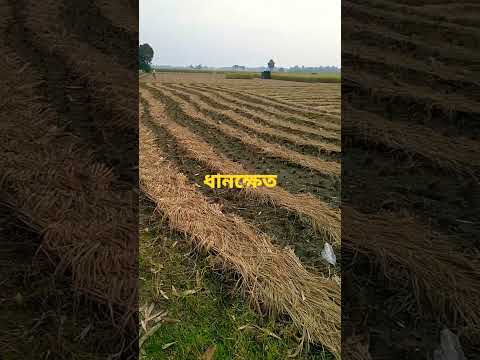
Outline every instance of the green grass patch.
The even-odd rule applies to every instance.
[[[339,83],[341,80],[341,74],[339,73],[328,72],[318,73],[308,73],[302,72],[298,73],[288,72],[272,72],[272,79],[278,80],[291,81],[315,83]],[[155,69],[155,72],[176,73],[221,74],[225,74],[225,79],[253,79],[260,78],[260,72],[234,72],[219,70],[220,71],[212,70],[182,69]]]
[[[339,83],[341,80],[341,73],[314,73],[310,74],[300,73],[272,73],[272,79],[288,81],[308,82],[313,83]]]
[[[271,76],[273,80],[294,81],[298,82],[321,83],[339,83],[341,80],[341,73],[285,73],[273,72]],[[234,73],[226,73],[225,76],[226,79],[253,79],[260,78],[260,73],[246,72],[238,72]]]
[[[155,72],[160,73],[158,72],[175,73],[210,73],[225,74],[226,72],[227,71],[217,70],[208,70],[202,69],[174,69],[176,68],[168,69],[161,69],[155,68]]]

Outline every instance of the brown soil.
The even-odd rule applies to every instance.
[[[468,22],[469,10],[456,8],[454,21],[439,20],[412,1],[385,1],[351,0],[342,3],[344,53],[342,57],[342,99],[344,103],[343,116],[348,117],[350,108],[357,117],[383,119],[385,127],[399,125],[398,129],[412,125],[423,125],[415,142],[418,152],[406,147],[407,141],[395,142],[395,137],[378,141],[355,123],[344,122],[342,132],[343,156],[342,161],[342,203],[366,214],[394,217],[400,219],[410,215],[439,238],[449,239],[453,253],[444,255],[447,261],[458,256],[478,262],[480,221],[480,192],[478,167],[462,168],[460,158],[467,153],[452,151],[451,165],[435,161],[434,156],[422,157],[432,144],[431,138],[462,142],[461,137],[468,138],[473,153],[478,150],[480,95],[477,81],[480,67],[472,51],[480,42],[479,30],[463,26]],[[369,338],[369,352],[373,359],[393,358],[430,359],[439,340],[439,331],[444,325],[459,334],[467,357],[478,355],[478,336],[475,332],[475,314],[466,312],[463,319],[455,318],[453,305],[440,306],[441,299],[421,299],[417,301],[414,294],[425,289],[412,287],[417,278],[415,273],[408,273],[403,283],[387,277],[380,258],[356,254],[350,250],[343,251],[343,309],[344,339],[354,334],[363,334]],[[355,224],[346,215],[342,217],[342,233],[356,229]],[[437,11],[448,6],[445,1],[431,1]],[[368,237],[373,245],[378,234],[371,233]],[[456,267],[452,266],[447,272],[455,277]],[[478,279],[478,273],[471,273],[472,279]],[[400,248],[407,245],[400,242],[396,246]],[[405,139],[411,140],[405,131]]]
[[[324,260],[321,258],[320,251],[323,247],[324,239],[314,231],[309,223],[302,220],[294,213],[281,208],[276,208],[267,204],[263,205],[256,199],[247,197],[238,190],[220,189],[212,190],[202,185],[205,175],[210,174],[212,170],[187,156],[171,137],[166,130],[156,124],[149,111],[147,103],[143,102],[145,113],[144,119],[148,127],[157,135],[157,145],[178,168],[191,182],[199,185],[198,190],[214,202],[221,205],[225,212],[239,215],[260,230],[268,235],[278,244],[282,246],[289,246],[293,248],[306,267],[316,272],[327,271]]]
[[[274,173],[278,175],[278,183],[292,193],[300,193],[309,192],[328,202],[334,203],[334,198],[339,196],[340,183],[338,178],[323,175],[312,170],[286,163],[277,159],[266,156],[259,155],[255,150],[245,146],[239,141],[225,135],[214,128],[191,119],[181,110],[178,104],[162,93],[154,89],[150,88],[154,94],[161,101],[165,103],[172,119],[184,126],[194,129],[196,133],[200,135],[210,143],[218,152],[223,153],[230,158],[240,162],[246,168],[252,170],[252,173]]]

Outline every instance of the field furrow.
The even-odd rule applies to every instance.
[[[188,96],[192,105],[204,114],[224,123],[270,142],[276,142],[280,143],[294,151],[307,154],[316,155],[329,155],[336,159],[340,153],[340,148],[338,145],[317,141],[302,137],[280,130],[260,124],[248,118],[238,114],[232,109],[228,105],[224,105],[212,99],[205,96],[200,92],[194,90],[176,87],[167,87],[176,91],[176,93]]]
[[[287,89],[282,91],[276,91],[266,90],[262,92],[265,95],[269,96],[273,98],[284,99],[285,102],[291,102],[294,106],[297,102],[312,99],[317,99],[320,101],[340,101],[340,96],[332,94],[330,90],[321,91],[317,89],[304,87],[296,89],[294,93],[287,91]],[[255,91],[255,88],[251,87],[252,88],[246,88],[245,90]]]
[[[388,114],[389,117],[418,123],[436,129],[441,128],[470,137],[478,136],[480,129],[480,125],[477,120],[480,115],[480,103],[453,93],[445,94],[433,88],[410,85],[376,76],[359,67],[358,72],[345,74],[345,98],[355,105],[357,100],[367,106],[366,110],[379,113],[379,115]],[[368,98],[372,98],[372,102],[364,102]],[[352,92],[348,91],[348,88],[356,89]]]
[[[237,97],[244,100],[249,101],[255,104],[270,106],[282,111],[295,115],[299,115],[312,120],[330,122],[335,124],[340,122],[340,116],[331,114],[325,111],[311,110],[302,109],[298,107],[298,106],[272,99],[266,96],[251,92],[234,90],[224,86],[220,86],[220,90],[224,91]]]
[[[340,101],[333,99],[329,99],[326,94],[322,94],[321,97],[314,97],[311,92],[306,91],[303,89],[295,93],[295,95],[282,93],[271,93],[267,92],[261,95],[266,96],[270,100],[276,101],[284,105],[295,107],[298,109],[304,110],[308,112],[321,112],[322,114],[339,115],[340,113],[339,109],[334,107],[328,107],[328,105],[336,103],[338,105]],[[248,89],[248,90],[255,94],[255,89]]]
[[[480,325],[480,309],[477,304],[480,293],[480,276],[477,270],[479,260],[457,251],[448,239],[434,234],[431,229],[419,223],[413,218],[403,216],[399,214],[388,214],[368,215],[360,212],[349,206],[343,206],[342,210],[348,222],[342,229],[342,246],[354,253],[359,253],[370,258],[374,258],[388,278],[392,279],[403,286],[408,286],[413,290],[420,310],[428,312],[432,306],[443,316],[452,311],[455,321],[465,321],[473,329]],[[451,273],[451,268],[455,268],[455,275]]]
[[[263,202],[272,203],[278,206],[283,207],[306,218],[312,224],[313,228],[318,230],[325,235],[335,243],[338,244],[340,240],[340,213],[318,199],[309,195],[296,194],[292,194],[285,190],[280,185],[272,189],[264,188],[247,189],[241,191],[242,195],[247,197],[252,196],[258,200],[254,207],[259,207]],[[237,162],[232,161],[224,155],[218,153],[203,139],[192,132],[187,128],[177,124],[169,119],[163,105],[157,101],[151,93],[147,91],[142,91],[142,95],[146,100],[149,106],[152,117],[152,121],[165,129],[168,133],[178,144],[182,148],[183,154],[201,163],[213,172],[228,174],[241,174],[250,172],[247,169]],[[322,244],[316,244],[319,248]]]
[[[214,254],[221,259],[226,269],[232,270],[239,275],[243,290],[254,302],[267,305],[271,311],[288,315],[301,331],[306,331],[308,340],[324,344],[335,356],[340,357],[340,286],[335,280],[312,274],[306,271],[297,258],[291,251],[275,247],[269,238],[248,225],[240,218],[223,213],[219,206],[208,202],[206,198],[198,192],[176,168],[166,160],[155,143],[155,136],[140,123],[140,176],[142,189],[168,219],[170,227],[180,232],[188,234],[195,245]]]
[[[70,284],[77,295],[96,300],[100,304],[116,305],[118,311],[123,313],[122,324],[114,324],[123,327],[136,311],[135,292],[137,279],[131,270],[136,262],[135,241],[137,227],[131,216],[135,214],[133,202],[135,193],[123,190],[109,167],[93,160],[92,152],[76,137],[61,127],[60,115],[51,109],[45,99],[36,93],[40,75],[5,43],[6,36],[1,36],[0,68],[3,73],[3,82],[0,91],[2,102],[2,119],[0,127],[0,149],[3,155],[0,159],[2,171],[2,201],[29,230],[41,236],[41,244],[32,244],[36,247],[41,246],[42,252],[54,259],[58,274],[68,274]],[[4,35],[12,21],[13,8],[7,6],[0,7],[0,32]],[[118,280],[114,287],[106,278]],[[78,256],[87,252],[92,256]],[[115,263],[112,267],[103,265]]]
[[[350,17],[346,17],[343,27],[345,29],[343,38],[355,44],[357,42],[366,45],[382,46],[393,49],[403,50],[411,57],[419,59],[428,59],[445,64],[450,64],[454,65],[458,68],[463,66],[472,69],[480,70],[480,63],[474,50],[470,50],[463,47],[450,44],[445,44],[440,38],[438,42],[427,42],[418,38],[402,34],[387,27],[379,24],[365,23]]]
[[[479,292],[478,251],[479,211],[480,197],[478,178],[479,171],[480,101],[480,59],[476,53],[480,42],[480,28],[474,18],[480,7],[473,2],[394,0],[347,0],[342,2],[342,80],[342,149],[344,154],[342,180],[342,261],[352,264],[352,274],[360,274],[344,292],[353,301],[342,311],[351,330],[364,329],[370,336],[371,358],[409,357],[429,358],[438,344],[439,328],[428,323],[433,318],[459,335],[465,353],[478,353],[478,324],[480,319],[478,295],[467,298],[468,291]],[[399,333],[392,337],[384,336],[383,329],[387,326],[394,328],[399,319],[408,323],[407,332],[429,333],[416,345],[408,345],[407,336]],[[376,319],[365,327],[358,315]],[[380,304],[388,316],[378,317],[378,306],[372,304]],[[365,288],[365,300],[360,296],[354,300],[357,290]],[[368,269],[378,265],[373,276]]]
[[[96,105],[105,110],[109,110],[111,114],[106,125],[113,127],[122,127],[134,130],[131,125],[136,123],[137,113],[131,110],[136,107],[138,94],[132,93],[131,86],[115,86],[111,84],[120,84],[128,82],[134,82],[138,80],[132,77],[132,72],[126,70],[114,62],[108,57],[86,43],[77,40],[75,36],[64,33],[56,24],[61,18],[63,2],[58,0],[48,0],[40,3],[32,0],[24,0],[24,5],[21,11],[24,17],[24,24],[33,45],[52,56],[59,58],[73,72],[86,83],[87,88],[93,99],[92,105]]]
[[[260,112],[272,117],[303,126],[303,127],[322,129],[320,130],[335,133],[339,132],[341,128],[340,124],[318,121],[299,115],[293,115],[278,109],[273,106],[254,103],[250,101],[242,99],[223,90],[219,87],[215,87],[210,85],[202,85],[201,89],[205,91],[209,91],[216,95],[218,95],[226,100],[255,111]]]
[[[427,4],[423,3],[411,4],[416,6],[411,6],[399,3],[395,3],[388,1],[377,0],[373,1],[368,0],[368,5],[383,10],[391,12],[418,16],[425,20],[436,21],[442,21],[456,26],[468,28],[475,27],[479,27],[478,22],[474,21],[475,16],[480,16],[480,8],[478,3],[470,2],[461,3],[457,2],[456,3],[440,2],[436,4]],[[361,5],[366,4],[366,0],[350,0],[354,3]]]
[[[189,89],[189,88],[201,91],[202,95],[210,99],[214,100],[222,106],[232,110],[239,114],[252,119],[263,124],[302,136],[315,139],[322,139],[334,143],[339,142],[339,134],[335,132],[327,130],[322,130],[320,126],[312,127],[306,126],[289,121],[283,120],[279,117],[267,111],[262,111],[262,109],[254,106],[247,102],[228,95],[218,91],[209,90],[203,87],[191,85],[187,86],[183,85],[182,88]]]
[[[138,33],[138,17],[132,15],[132,8],[130,0],[123,0],[117,1],[113,3],[107,0],[95,0],[95,4],[100,10],[102,14],[112,22],[115,26],[123,28],[127,31],[133,34]]]
[[[184,113],[176,102],[158,90],[150,88],[156,99],[160,101],[164,104],[170,119],[194,132],[199,135],[204,139],[219,153],[223,153],[234,161],[242,164],[246,169],[264,174],[275,173],[278,175],[278,183],[290,192],[296,194],[309,193],[337,207],[340,194],[340,179],[337,177],[325,176],[307,168],[286,162],[279,158],[261,154],[254,148],[245,144],[239,139],[226,135],[221,131],[201,121],[196,120]]]
[[[310,276],[331,281],[336,289],[340,290],[341,255],[340,164],[341,140],[339,119],[331,120],[327,112],[339,113],[340,88],[338,84],[305,83],[275,80],[265,82],[258,79],[228,79],[224,74],[157,72],[156,76],[145,75],[140,82],[141,106],[141,153],[147,145],[152,156],[139,160],[145,164],[140,166],[143,190],[155,204],[163,222],[170,225],[171,231],[185,234],[199,250],[208,250],[208,258],[216,264],[223,264],[225,271],[215,265],[215,272],[222,277],[215,279],[228,289],[240,278],[238,283],[250,285],[250,275],[254,280],[253,305],[262,313],[269,309],[282,316],[272,318],[276,324],[279,320],[293,329],[288,333],[303,336],[298,348],[304,358],[329,353],[339,357],[338,349],[333,346],[337,324],[330,314],[306,315],[298,318],[298,310],[304,314],[310,298],[300,290],[301,305],[279,286],[278,291],[284,293],[274,294],[270,286],[278,282],[269,261],[277,252],[288,254]],[[276,187],[236,188],[223,187],[212,189],[204,183],[205,176],[214,174],[273,174],[277,176]],[[321,253],[327,243],[332,245],[336,258],[336,264],[329,264]],[[327,309],[336,308],[336,296],[319,296],[316,303],[329,302]],[[281,279],[289,284],[292,275],[297,279],[296,270],[285,269]],[[268,256],[254,244],[268,239]],[[149,172],[149,190],[144,184],[143,168]],[[321,322],[323,329],[312,336],[317,322]],[[302,102],[314,103],[318,109],[306,106]],[[323,285],[317,283],[316,288],[324,294]],[[288,267],[290,260],[282,259]],[[257,95],[248,96],[247,91]]]
[[[351,149],[348,157],[342,162],[347,166],[357,166],[354,172],[349,173],[349,182],[342,185],[342,198],[345,203],[353,202],[358,210],[366,213],[389,212],[405,212],[414,216],[422,222],[430,225],[435,232],[446,234],[456,240],[451,243],[456,245],[459,251],[466,251],[470,248],[476,246],[476,234],[479,230],[479,213],[473,209],[479,204],[479,193],[478,176],[456,169],[452,170],[436,166],[418,155],[409,153],[405,150],[392,150],[385,146],[365,144],[358,133],[357,138],[344,143]],[[392,157],[397,166],[391,167]],[[456,201],[451,201],[451,197],[455,197]],[[369,176],[372,172],[378,175]]]
[[[289,87],[277,85],[279,86],[277,87],[269,85],[265,86],[258,82],[254,85],[250,84],[242,86],[236,83],[234,88],[232,88],[230,83],[224,83],[218,84],[225,90],[237,90],[243,93],[254,96],[256,95],[266,100],[270,100],[289,107],[296,110],[302,110],[322,114],[330,114],[329,112],[321,109],[314,109],[307,107],[305,107],[291,100],[291,98],[299,94],[305,94],[308,98],[314,94],[322,96],[322,99],[332,99],[330,98],[340,99],[340,97],[335,93],[339,91],[339,86],[335,84],[324,84],[324,88],[320,88],[312,86],[296,86]],[[276,98],[279,96],[286,98],[283,100]]]
[[[89,81],[88,76],[83,76],[79,70],[66,63],[63,58],[58,56],[48,48],[42,46],[35,40],[36,36],[26,24],[25,8],[22,2],[13,2],[10,11],[16,19],[9,23],[5,38],[8,47],[15,49],[16,55],[28,63],[29,71],[35,73],[36,80],[35,87],[36,96],[49,103],[52,109],[63,116],[58,116],[58,126],[63,127],[68,131],[81,138],[86,143],[90,143],[92,148],[96,149],[95,158],[100,162],[111,165],[117,164],[111,167],[120,178],[129,181],[137,178],[137,173],[133,168],[131,160],[135,156],[129,156],[120,150],[119,144],[136,143],[138,138],[134,128],[130,131],[125,131],[126,123],[128,116],[137,117],[134,113],[129,110],[129,114],[113,113],[114,108],[112,103],[103,99],[100,92],[92,93],[92,85]],[[128,96],[135,97],[139,94],[132,93]],[[106,78],[107,82],[111,80],[114,76]],[[123,80],[128,81],[128,77]],[[126,82],[124,86],[129,86]],[[85,116],[86,112],[90,116]],[[131,151],[135,151],[132,146]]]
[[[346,60],[352,63],[361,62],[363,67],[368,68],[370,72],[380,74],[384,77],[388,74],[395,73],[396,79],[392,79],[405,83],[407,82],[414,86],[428,86],[433,88],[439,85],[443,87],[445,92],[458,94],[472,100],[480,98],[480,81],[476,80],[475,75],[463,67],[457,68],[451,65],[444,65],[434,60],[430,64],[424,60],[419,60],[405,56],[403,51],[391,52],[381,49],[363,44],[353,44],[345,39],[342,53]]]
[[[332,242],[339,257],[339,243],[334,243],[334,239],[326,232],[325,226],[315,228],[312,221],[305,217],[273,202],[273,199],[264,193],[253,191],[249,191],[225,189],[211,189],[203,184],[204,175],[214,173],[211,166],[200,160],[190,151],[185,149],[185,143],[177,131],[173,137],[170,127],[163,126],[154,113],[156,109],[150,108],[148,102],[144,100],[145,112],[143,124],[156,135],[156,144],[164,155],[165,159],[172,163],[197,189],[205,197],[222,208],[222,211],[235,215],[245,220],[246,222],[271,238],[273,243],[281,247],[287,247],[292,249],[303,265],[313,273],[330,274],[339,271],[339,267],[334,269],[326,264],[319,251],[326,241]],[[243,173],[253,173],[245,168]]]
[[[438,42],[440,39],[451,44],[465,47],[473,50],[477,48],[480,40],[480,29],[472,27],[463,26],[446,22],[440,22],[428,19],[423,16],[401,13],[397,11],[388,11],[384,10],[364,4],[360,5],[352,1],[346,1],[342,6],[342,15],[359,19],[367,17],[369,22],[381,25],[388,25],[390,29],[401,33],[405,35],[412,35],[417,32],[421,32],[423,38],[436,39]]]
[[[284,100],[276,99],[272,96],[276,93],[264,92],[260,92],[255,88],[250,88],[243,91],[244,94],[259,98],[261,100],[269,101],[273,103],[276,103],[289,109],[294,111],[297,110],[305,111],[309,116],[314,116],[314,114],[321,115],[327,115],[327,117],[338,120],[338,114],[333,114],[323,109],[314,109],[307,107],[302,106],[291,99],[291,93],[287,93]],[[323,96],[323,99],[328,99],[332,92],[340,89],[332,87],[333,88],[323,92],[318,93]],[[301,89],[297,89],[298,93],[305,93],[311,95],[312,91],[317,92],[313,89],[307,89],[303,88]]]
[[[466,174],[478,173],[480,169],[480,149],[477,142],[466,139],[442,136],[430,129],[419,125],[390,121],[369,112],[356,110],[348,106],[344,108],[344,113],[349,116],[344,117],[342,136],[354,138],[371,145],[381,144],[387,148],[404,152],[418,156],[434,166],[444,169],[450,172],[458,172]]]
[[[136,43],[137,45],[136,33],[129,32],[122,27],[119,27],[108,18],[107,19],[96,5],[96,0],[86,0],[79,2],[72,0],[65,0],[60,17],[63,21],[65,27],[65,31],[76,37],[80,41],[87,43],[103,54],[107,55],[115,63],[123,66],[132,71],[136,71],[137,60],[136,55]],[[129,53],[125,53],[125,49],[131,49]],[[127,13],[132,14],[131,8]]]
[[[253,138],[246,133],[240,130],[214,120],[198,112],[193,105],[183,98],[174,94],[171,90],[167,90],[163,88],[159,91],[164,93],[179,105],[180,109],[192,119],[197,122],[201,122],[209,126],[218,130],[227,136],[238,140],[250,147],[265,154],[288,162],[292,164],[298,165],[315,171],[326,176],[339,176],[340,172],[340,163],[332,161],[325,161],[313,156],[306,155],[296,152],[277,144],[267,142],[258,138]]]

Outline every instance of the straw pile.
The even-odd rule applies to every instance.
[[[401,285],[410,284],[416,296],[418,307],[427,314],[432,307],[442,314],[451,316],[456,324],[466,323],[475,328],[480,327],[480,274],[478,270],[479,264],[478,260],[459,251],[446,239],[435,235],[426,227],[418,223],[412,218],[404,217],[400,218],[391,214],[371,215],[363,214],[348,206],[343,206],[342,210],[347,223],[343,222],[342,235],[342,243],[348,251],[357,252],[370,258],[372,262],[380,264],[382,270],[388,278]]]

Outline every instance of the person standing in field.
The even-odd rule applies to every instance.
[[[268,65],[268,68],[270,72],[272,72],[274,68],[275,64],[276,63],[272,60],[274,59],[270,59],[270,60],[267,65]]]

